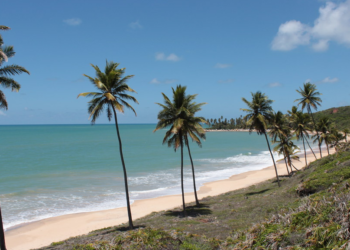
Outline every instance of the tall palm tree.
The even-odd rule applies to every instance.
[[[187,146],[191,162],[194,188],[194,192],[196,200],[196,204],[199,205],[196,191],[195,180],[194,167],[190,150],[188,136],[200,146],[202,145],[200,139],[205,139],[205,134],[204,130],[199,123],[206,123],[206,120],[202,117],[196,117],[194,116],[197,111],[201,110],[201,106],[206,103],[200,103],[198,104],[193,101],[197,95],[186,95],[186,86],[177,85],[176,89],[172,89],[173,93],[173,98],[172,102],[163,92],[164,104],[156,103],[163,108],[158,114],[158,122],[154,131],[154,132],[162,128],[171,127],[166,133],[163,140],[163,144],[167,143],[169,147],[173,147],[175,151],[180,147],[181,151],[181,187],[182,193],[183,213],[186,217],[186,212],[184,195],[183,172],[183,148],[185,144]]]
[[[7,62],[9,58],[14,57],[15,53],[13,46],[4,46],[4,42],[0,33],[0,85],[5,88],[9,88],[13,91],[18,92],[20,88],[20,84],[11,77],[15,75],[20,75],[18,74],[25,73],[30,74],[28,70],[21,66],[14,64],[10,65],[2,66],[4,62]],[[5,237],[4,233],[2,217],[1,212],[1,206],[0,209],[0,250],[6,250]],[[8,103],[5,95],[0,89],[0,109],[8,110]],[[6,26],[0,25],[0,30],[3,31],[11,29]]]
[[[302,109],[303,111],[305,107],[306,108],[308,113],[311,115],[314,126],[314,128],[316,131],[317,135],[317,139],[319,138],[319,134],[317,130],[316,129],[316,125],[312,112],[311,108],[317,110],[317,106],[320,106],[322,101],[320,97],[317,96],[322,95],[317,91],[316,86],[315,84],[312,84],[308,82],[303,85],[303,90],[301,87],[299,90],[295,90],[303,97],[298,99],[294,101],[299,102],[298,105],[302,104]],[[320,156],[322,159],[322,154],[320,146],[319,145]]]
[[[4,46],[3,40],[0,34],[0,85],[5,88],[9,88],[13,91],[18,92],[21,86],[18,82],[14,80],[11,76],[18,75],[22,73],[25,73],[30,74],[30,72],[23,67],[15,64],[10,65],[2,66],[4,62],[7,62],[9,58],[13,57],[15,54],[15,50],[14,52],[13,46]],[[8,102],[7,102],[5,94],[0,90],[0,108],[8,110]],[[0,30],[9,30],[10,28],[6,26],[1,26],[0,24]]]
[[[347,128],[346,128],[342,130],[343,133],[346,141],[347,143],[347,136],[350,132],[350,130]]]
[[[278,137],[282,142],[290,133],[290,128],[287,126],[285,117],[281,111],[277,111],[279,112],[271,114],[270,129],[269,134],[272,139],[273,143],[277,142]],[[284,158],[288,175],[289,171],[286,158],[285,152],[283,148],[283,143],[282,146],[282,154],[284,154]]]
[[[301,140],[303,141],[304,154],[305,158],[305,162],[306,166],[308,165],[307,161],[305,143],[305,139],[310,137],[308,132],[312,129],[309,127],[311,122],[309,114],[298,111],[293,114],[290,119],[292,124],[292,128],[294,129],[294,132],[298,141]],[[317,159],[317,158],[309,144],[310,149],[313,153],[315,158]]]
[[[122,148],[122,142],[120,136],[118,123],[116,110],[123,113],[125,108],[131,109],[136,114],[134,108],[126,101],[130,100],[136,103],[138,103],[135,97],[127,94],[126,92],[136,92],[125,83],[134,75],[123,76],[125,72],[125,68],[117,69],[120,63],[111,62],[106,61],[106,65],[103,73],[97,65],[90,65],[96,70],[96,76],[95,78],[85,75],[99,92],[85,92],[78,95],[78,96],[93,97],[93,99],[88,102],[88,112],[90,113],[91,123],[94,124],[97,118],[100,116],[104,109],[106,110],[109,121],[111,121],[113,114],[118,138],[120,155],[124,177],[124,181],[127,205],[127,209],[129,222],[129,228],[133,230],[133,225],[130,204],[128,186],[127,175]]]
[[[271,106],[272,100],[268,99],[268,97],[264,94],[259,91],[255,93],[251,93],[252,97],[251,103],[244,98],[241,99],[245,102],[249,108],[247,109],[240,109],[248,113],[244,118],[247,120],[247,124],[250,133],[255,130],[258,135],[264,135],[267,143],[274,166],[277,180],[280,187],[280,184],[276,165],[270,146],[266,133],[267,125],[271,118],[273,110]]]

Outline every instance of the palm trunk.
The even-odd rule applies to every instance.
[[[345,132],[345,138],[346,144],[348,142],[347,139],[347,134]]]
[[[264,133],[267,143],[271,157],[273,161],[274,166],[277,180],[278,184],[279,188],[280,187],[280,183],[278,174],[277,169],[275,162],[270,146],[267,136],[265,130]]]
[[[187,216],[186,212],[185,203],[184,191],[183,172],[183,144],[181,132],[180,132],[181,148],[181,185],[182,195],[183,211],[183,216],[185,217]]]
[[[303,143],[304,151],[305,160],[306,166],[308,166],[307,161],[306,153],[305,144],[304,135],[302,134]]]
[[[287,169],[288,175],[290,175],[289,168],[288,170],[288,165],[286,160],[286,156],[284,146],[282,146],[283,153],[284,157],[285,164]]]
[[[288,164],[287,163],[285,153],[284,155],[284,159],[287,170],[289,176],[290,174],[288,167]]]
[[[126,194],[127,208],[129,223],[129,228],[132,229],[134,228],[133,224],[131,211],[129,198],[129,194],[127,176],[126,169],[124,159],[122,149],[122,145],[119,130],[117,118],[117,115],[114,106],[112,105],[113,110],[114,114],[116,130],[117,132],[119,144],[119,148],[121,160],[123,168],[124,179],[125,189]]]
[[[195,174],[193,161],[191,156],[190,147],[188,143],[188,140],[187,143],[188,151],[191,163],[192,169],[193,184],[194,190],[195,199],[196,201],[196,205],[198,206],[200,205],[198,200],[196,188],[195,178]]]
[[[316,124],[314,119],[313,114],[310,107],[308,107],[308,110],[311,115],[314,125],[314,128],[317,134],[317,139],[319,142],[319,134],[316,128]],[[322,154],[320,142],[319,145],[320,156],[322,159]]]
[[[298,171],[300,170],[298,169],[292,164],[291,164],[293,167],[294,168]]]
[[[307,143],[315,158],[317,161],[317,158],[314,152],[307,139],[308,138],[305,138]]]
[[[329,156],[329,146],[327,142],[326,141],[326,145],[328,154]]]
[[[2,250],[6,250],[5,240],[5,236],[3,226],[2,216],[1,211],[1,206],[0,208],[0,249]]]

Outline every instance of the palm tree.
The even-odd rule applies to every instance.
[[[318,136],[313,136],[313,138],[315,138],[314,142],[317,142],[318,140],[319,146],[320,149],[323,142],[323,140],[326,144],[328,154],[329,156],[329,144],[330,144],[332,140],[332,136],[329,132],[332,128],[332,123],[329,118],[324,116],[325,117],[321,117],[319,121],[317,122],[316,126],[317,130],[321,133],[321,135],[317,137]]]
[[[272,139],[273,144],[274,143],[277,142],[277,138],[279,138],[281,142],[282,141],[283,141],[285,137],[290,134],[290,129],[287,125],[286,127],[286,120],[282,112],[278,111],[279,112],[275,113],[272,114],[270,124],[271,122],[269,134]],[[289,174],[289,171],[286,159],[285,151],[283,148],[283,143],[282,145],[282,151],[281,151],[284,155],[285,162],[288,174]]]
[[[332,147],[336,147],[341,140],[344,140],[345,136],[344,137],[343,133],[339,132],[339,130],[334,127],[332,127],[330,132],[331,136],[331,145]]]
[[[270,153],[274,166],[277,180],[280,187],[280,184],[276,165],[270,146],[266,133],[267,123],[271,120],[271,116],[273,111],[271,106],[272,100],[268,99],[268,97],[264,94],[259,91],[255,93],[251,93],[252,97],[252,101],[250,102],[243,98],[242,99],[247,105],[250,108],[246,109],[240,109],[248,113],[244,118],[247,120],[247,124],[250,133],[255,130],[259,136],[264,134]]]
[[[15,53],[13,46],[5,46],[1,34],[0,36],[0,85],[5,88],[11,88],[12,91],[18,92],[21,86],[18,82],[14,80],[11,76],[18,75],[24,73],[30,74],[29,71],[22,67],[15,64],[10,65],[2,66],[4,62],[7,62],[9,58],[14,57]],[[2,217],[1,212],[1,206],[0,209],[0,250],[6,250],[5,237],[4,233]],[[8,108],[8,103],[5,95],[0,89],[0,108],[7,110]],[[0,25],[0,30],[9,30],[10,28],[6,26]]]
[[[314,126],[314,128],[316,131],[317,135],[317,139],[319,138],[319,134],[317,130],[316,129],[316,125],[312,112],[311,108],[313,108],[317,111],[317,106],[320,106],[322,101],[320,97],[317,96],[321,95],[320,93],[316,91],[316,85],[308,82],[303,85],[303,90],[301,87],[300,90],[295,90],[303,97],[294,101],[299,102],[298,105],[302,104],[302,109],[303,111],[305,107],[310,115],[311,115]],[[320,157],[322,158],[322,154],[321,149],[319,144]]]
[[[175,89],[172,89],[173,93],[173,98],[172,102],[163,92],[164,104],[156,103],[163,108],[158,114],[158,122],[154,132],[162,128],[171,127],[166,133],[163,140],[163,144],[167,143],[169,147],[173,147],[175,151],[180,147],[181,149],[181,187],[182,193],[183,213],[185,217],[186,215],[183,179],[183,150],[184,144],[187,146],[191,162],[195,197],[197,206],[199,204],[196,191],[194,168],[188,140],[188,136],[200,146],[202,145],[200,139],[205,139],[205,134],[204,130],[199,123],[204,123],[207,121],[202,117],[194,117],[195,113],[201,110],[201,106],[206,103],[200,103],[198,104],[193,101],[197,95],[185,95],[186,87],[179,85]]]
[[[133,230],[133,224],[130,206],[128,186],[126,169],[123,155],[122,146],[119,129],[116,110],[123,113],[125,108],[131,109],[136,114],[134,108],[126,101],[130,100],[138,104],[136,98],[127,94],[126,92],[136,92],[126,84],[127,80],[134,76],[133,75],[123,76],[125,72],[125,68],[117,69],[120,63],[111,62],[106,61],[106,65],[103,73],[98,66],[90,64],[96,70],[96,77],[94,78],[84,74],[97,89],[100,92],[87,92],[79,94],[78,96],[93,97],[93,99],[88,102],[88,111],[90,114],[91,122],[93,125],[104,109],[107,111],[107,116],[110,122],[114,114],[116,130],[118,138],[120,155],[123,171],[127,205],[127,209],[129,222],[129,228]]]
[[[279,153],[277,154],[283,154],[285,158],[288,162],[288,164],[291,170],[291,172],[293,172],[292,167],[292,163],[291,159],[298,159],[299,161],[299,157],[296,154],[296,152],[300,148],[294,144],[292,140],[295,138],[292,138],[291,134],[286,135],[288,136],[284,136],[278,141],[274,141],[277,143],[278,143],[273,150],[277,152]]]
[[[18,75],[22,73],[25,73],[30,74],[30,72],[23,67],[15,64],[10,65],[2,66],[3,63],[8,61],[8,58],[12,58],[15,54],[15,50],[14,52],[13,46],[4,46],[3,40],[0,34],[0,85],[5,88],[11,88],[12,91],[18,92],[21,86],[18,82],[14,80],[11,76]],[[8,109],[8,105],[5,94],[0,90],[0,108],[6,109],[7,110]],[[9,30],[10,28],[6,26],[1,26],[0,24],[0,30]]]
[[[298,141],[302,139],[303,143],[305,162],[306,166],[308,165],[307,161],[305,143],[305,139],[310,137],[308,132],[312,129],[309,127],[311,122],[309,114],[298,111],[293,114],[290,119],[294,130],[294,132]],[[310,148],[316,159],[318,159],[317,158],[309,144]]]
[[[350,130],[347,128],[346,128],[342,130],[343,133],[346,141],[347,143],[347,136],[350,132]]]

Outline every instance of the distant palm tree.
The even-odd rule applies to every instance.
[[[277,180],[280,187],[280,184],[276,165],[270,146],[266,133],[267,125],[271,118],[273,110],[271,106],[272,100],[268,99],[268,97],[264,94],[259,91],[255,93],[251,93],[252,97],[252,101],[250,102],[243,98],[242,99],[247,105],[250,108],[246,109],[240,109],[248,113],[244,118],[247,120],[247,124],[250,133],[255,130],[259,136],[264,134],[270,153],[274,166]]]
[[[296,154],[296,152],[300,148],[294,144],[292,140],[294,139],[291,135],[290,133],[289,135],[282,137],[283,138],[278,141],[274,141],[277,143],[278,143],[276,147],[275,145],[274,151],[278,152],[278,154],[283,154],[288,163],[289,166],[291,170],[291,172],[293,172],[292,167],[292,158],[295,159],[299,160],[299,158]]]
[[[317,134],[317,138],[319,138],[319,134],[316,128],[316,124],[313,116],[311,108],[313,108],[317,111],[317,106],[320,106],[322,101],[320,97],[317,96],[321,95],[320,93],[316,91],[316,85],[308,82],[303,85],[303,90],[301,87],[300,90],[295,90],[303,97],[298,99],[294,101],[299,102],[298,105],[302,104],[302,109],[303,111],[305,107],[310,115],[311,115],[314,126],[314,130],[315,129]],[[320,157],[322,158],[322,152],[319,144]]]
[[[271,114],[270,129],[269,134],[272,139],[273,144],[274,143],[278,141],[278,137],[280,141],[284,141],[284,140],[290,133],[290,128],[287,126],[285,117],[281,111],[277,111],[279,112]],[[284,145],[285,144],[281,144],[282,150],[281,152],[283,153],[288,174],[289,174],[289,171],[286,159],[285,150],[283,149]]]
[[[324,116],[325,117],[321,117],[319,121],[318,121],[316,125],[316,129],[322,134],[318,137],[315,135],[312,137],[315,138],[314,142],[318,142],[319,144],[319,148],[321,148],[322,143],[325,142],[327,148],[328,156],[329,154],[329,144],[330,144],[332,140],[332,136],[329,132],[332,128],[332,123],[329,118]]]
[[[106,61],[106,65],[103,73],[98,66],[90,64],[96,70],[96,77],[94,78],[84,74],[99,91],[100,92],[87,92],[79,94],[78,96],[93,97],[93,99],[88,102],[88,112],[92,118],[91,122],[93,125],[104,109],[107,111],[107,116],[110,122],[114,114],[115,123],[119,145],[119,149],[123,170],[127,205],[127,209],[129,222],[129,228],[133,230],[133,225],[130,204],[126,169],[123,155],[122,146],[119,129],[116,110],[123,113],[125,107],[132,110],[136,116],[136,112],[134,109],[127,101],[128,100],[138,103],[136,99],[125,92],[136,92],[126,84],[127,80],[134,76],[133,75],[123,76],[126,68],[118,69],[119,63],[110,62]]]
[[[350,132],[350,130],[347,128],[343,129],[342,131],[344,134],[344,136],[347,143],[347,136]]]
[[[308,132],[312,129],[309,127],[311,122],[309,114],[300,112],[299,110],[292,115],[290,119],[292,124],[292,128],[294,129],[294,132],[298,141],[302,139],[303,143],[305,162],[306,166],[308,165],[307,161],[305,143],[305,139],[310,137]],[[309,144],[310,149],[313,153],[315,158],[317,159],[317,158]]]
[[[175,151],[180,147],[181,151],[181,185],[183,209],[183,215],[186,216],[186,212],[184,195],[183,172],[183,148],[185,144],[187,146],[191,162],[194,187],[194,192],[196,200],[196,204],[199,205],[196,190],[194,168],[188,140],[188,136],[200,146],[201,146],[200,138],[205,139],[205,134],[204,130],[199,123],[206,123],[206,120],[202,117],[196,117],[194,116],[197,111],[201,110],[201,106],[206,103],[200,103],[198,104],[192,101],[195,99],[196,95],[186,95],[186,86],[177,85],[176,89],[172,89],[173,93],[173,97],[172,102],[163,92],[164,104],[156,103],[163,108],[158,114],[158,122],[154,131],[164,128],[169,127],[171,128],[166,132],[163,140],[163,144],[167,143],[169,147],[173,147]]]
[[[334,127],[332,127],[330,132],[331,136],[331,145],[332,147],[336,147],[341,140],[344,140],[345,136],[344,137],[343,133],[339,132],[339,130]]]

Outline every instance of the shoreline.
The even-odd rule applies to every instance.
[[[49,245],[53,242],[64,240],[68,238],[88,233],[94,230],[117,225],[127,222],[127,212],[125,207],[121,207],[112,209],[63,215],[49,218],[33,222],[21,224],[12,227],[5,232],[7,245],[9,250],[15,250],[37,248]],[[267,180],[275,177],[275,173],[273,165],[259,170],[255,170],[233,175],[226,179],[204,183],[197,192],[199,199],[209,196],[214,196],[260,183]],[[153,212],[172,209],[181,205],[181,194],[170,195],[147,199],[137,200],[131,205],[133,220],[143,217]],[[284,161],[276,161],[277,168],[280,176],[287,174]],[[303,154],[298,154],[300,157],[300,161],[293,161],[293,164],[299,169],[304,167],[304,158]],[[188,203],[195,201],[193,192],[185,193],[185,201]],[[316,160],[311,152],[307,152],[307,159],[309,163]],[[324,147],[321,154],[327,155],[327,151]],[[334,147],[329,152],[334,154]],[[316,155],[319,150],[314,150]],[[70,227],[74,224],[74,228]]]

